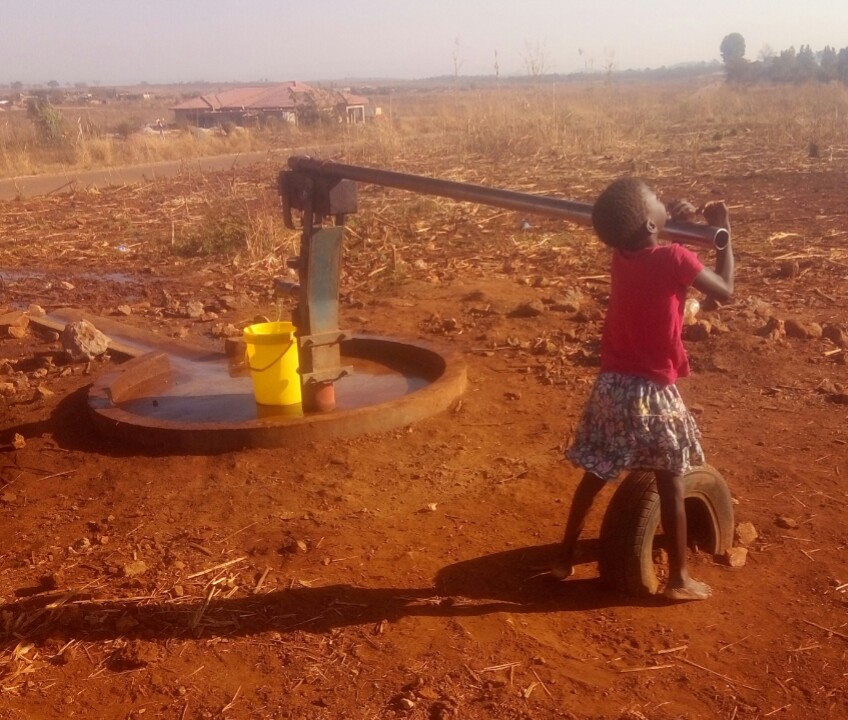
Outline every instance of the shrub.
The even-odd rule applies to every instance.
[[[27,114],[34,126],[40,142],[45,145],[56,146],[62,144],[64,137],[64,124],[63,117],[60,112],[46,97],[34,97],[29,100],[27,108]]]

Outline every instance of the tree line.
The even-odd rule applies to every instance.
[[[746,47],[744,37],[738,33],[732,33],[724,37],[720,46],[720,52],[724,63],[728,81],[735,83],[775,82],[780,83],[800,83],[813,81],[826,82],[838,81],[848,85],[848,47],[837,50],[829,45],[819,51],[813,51],[810,45],[801,45],[797,52],[794,46],[778,53],[766,48],[761,51],[756,61],[750,61],[745,58]]]

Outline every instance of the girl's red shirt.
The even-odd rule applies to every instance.
[[[690,374],[689,362],[682,342],[683,315],[687,289],[704,267],[695,252],[677,244],[652,246],[635,251],[614,250],[611,267],[611,291],[602,338],[601,355],[601,371],[615,372],[642,377],[664,386],[672,384],[679,378]]]

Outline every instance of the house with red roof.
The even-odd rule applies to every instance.
[[[242,126],[262,124],[270,121],[311,124],[324,118],[352,124],[365,122],[369,102],[367,98],[344,91],[315,87],[296,81],[281,84],[233,88],[198,96],[171,108],[177,124],[188,124],[206,128],[229,122]]]

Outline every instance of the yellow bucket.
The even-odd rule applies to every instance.
[[[292,405],[301,403],[301,388],[298,370],[298,351],[294,325],[289,322],[268,322],[249,326],[244,329],[243,336],[246,346],[246,360],[251,372],[256,402],[262,405]]]

